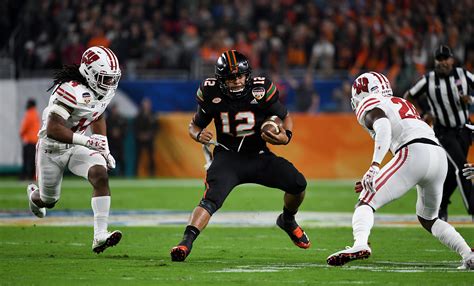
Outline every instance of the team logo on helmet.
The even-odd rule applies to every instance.
[[[265,89],[262,87],[256,87],[254,88],[253,88],[251,92],[255,99],[259,100],[263,98],[265,94]]]

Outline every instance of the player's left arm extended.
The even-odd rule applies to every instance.
[[[368,190],[371,192],[375,192],[375,190],[373,182],[375,177],[380,170],[380,164],[384,158],[389,149],[391,140],[391,126],[389,121],[384,111],[378,108],[375,108],[369,111],[368,111],[364,118],[365,124],[367,128],[375,132],[374,143],[374,148],[372,162],[369,168],[362,178],[362,184],[363,188]]]

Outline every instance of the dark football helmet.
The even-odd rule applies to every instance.
[[[247,57],[239,52],[235,50],[230,50],[223,53],[218,59],[215,65],[215,75],[220,87],[221,91],[229,97],[234,99],[244,97],[248,92],[250,88],[251,76],[251,72],[252,70]],[[243,89],[237,90],[231,90],[227,84],[226,85],[226,80],[231,80],[243,74],[246,76],[245,85]]]

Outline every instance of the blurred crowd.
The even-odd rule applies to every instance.
[[[280,73],[293,69],[310,70],[321,76],[329,76],[341,71],[353,76],[364,70],[375,70],[385,72],[392,81],[405,85],[417,74],[422,74],[432,62],[432,52],[439,43],[448,44],[452,49],[458,62],[472,71],[474,64],[474,17],[470,16],[474,9],[474,0],[429,0],[425,1],[393,0],[378,1],[364,0],[341,0],[337,1],[309,0],[200,0],[138,0],[116,1],[94,0],[45,0],[29,1],[7,0],[2,4],[8,11],[9,16],[0,21],[1,29],[10,41],[3,39],[0,45],[11,50],[18,66],[23,70],[57,68],[64,64],[78,62],[81,54],[88,46],[100,44],[111,48],[117,53],[122,65],[128,69],[179,69],[190,70],[196,59],[206,62],[213,62],[224,49],[235,48],[249,56],[254,68]]]

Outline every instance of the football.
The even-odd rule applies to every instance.
[[[283,123],[281,119],[278,116],[274,115],[265,119],[265,120],[261,126],[261,132],[268,133],[279,134],[282,129],[282,125]]]

